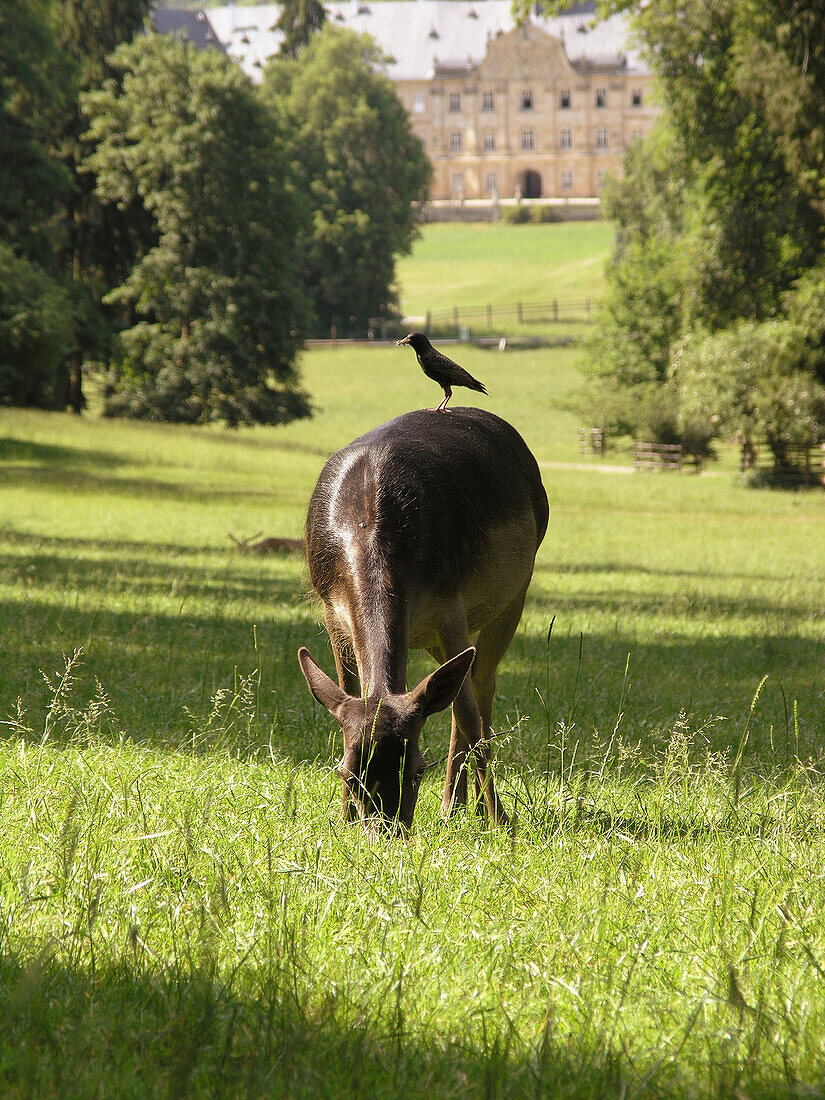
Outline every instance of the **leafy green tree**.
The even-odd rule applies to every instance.
[[[24,257],[18,256],[8,244],[0,243],[0,404],[63,410],[66,405],[65,376],[61,368],[72,345],[74,325],[70,297],[63,287],[40,267]]]
[[[106,356],[112,331],[122,319],[109,316],[102,305],[102,296],[124,276],[146,238],[147,225],[138,207],[102,206],[96,194],[94,177],[84,170],[84,159],[89,151],[81,138],[88,125],[81,107],[81,98],[86,92],[99,88],[109,72],[106,59],[119,43],[130,41],[144,26],[154,0],[48,0],[52,26],[63,60],[65,91],[53,130],[54,148],[73,181],[64,209],[65,236],[60,259],[72,288],[76,326],[74,349],[66,364],[69,407],[79,413],[85,405],[82,370],[84,361],[101,359]]]
[[[295,276],[294,241],[298,231],[294,204],[284,181],[286,171],[271,120],[247,78],[233,62],[215,51],[197,52],[189,43],[148,35],[118,48],[109,60],[117,77],[83,99],[95,148],[87,163],[96,176],[98,196],[105,202],[126,205],[139,203],[153,221],[155,242],[108,298],[133,314],[134,322],[120,334],[107,413],[200,423],[220,418],[230,424],[280,421],[308,413],[306,399],[296,388],[295,358],[305,321],[305,304]]]
[[[416,232],[410,203],[423,195],[432,173],[421,142],[416,136],[389,80],[379,71],[384,58],[371,38],[328,25],[316,35],[295,60],[275,58],[265,70],[262,94],[286,135],[297,191],[310,210],[310,227],[299,238],[302,279],[309,292],[320,329],[363,330],[370,318],[393,314],[398,304],[394,285],[395,257],[410,250]]]
[[[60,57],[49,28],[45,5],[38,0],[6,0],[0,8],[0,403],[55,408],[65,407],[66,394],[62,367],[74,343],[68,298],[59,285],[59,268],[54,259],[60,244],[59,212],[69,190],[69,177],[48,151],[55,106],[61,102]]]
[[[787,465],[790,447],[811,448],[825,441],[825,267],[819,266],[807,272],[785,296],[783,317],[760,322],[747,319],[716,333],[688,333],[673,356],[672,373],[680,392],[680,414],[683,420],[711,424],[714,435],[738,434],[742,440],[752,444],[760,437],[764,437],[777,463]]]
[[[821,246],[824,210],[812,172],[801,172],[802,152],[793,163],[790,143],[778,129],[791,116],[783,95],[776,96],[771,82],[780,72],[795,78],[775,20],[755,16],[759,4],[734,0],[663,0],[656,4],[611,4],[603,6],[633,8],[638,30],[659,79],[665,120],[642,146],[628,154],[625,179],[613,194],[611,210],[619,225],[619,237],[606,300],[592,343],[591,393],[612,428],[665,440],[690,436],[702,446],[699,375],[715,375],[720,394],[741,398],[743,425],[751,413],[739,379],[718,377],[725,352],[757,365],[776,350],[777,331],[769,323],[787,308],[789,288],[818,257]],[[793,356],[779,370],[759,373],[763,428],[769,393],[778,408],[791,409],[791,390],[803,400]],[[735,419],[730,406],[706,422],[722,432]],[[736,328],[715,346],[713,337],[732,326]],[[680,359],[678,388],[674,376],[674,354]],[[777,425],[788,424],[788,416],[778,415]]]
[[[281,47],[281,56],[295,58],[308,43],[311,37],[321,29],[326,18],[326,11],[320,0],[284,0],[276,26],[285,34]]]
[[[49,154],[52,103],[60,100],[61,90],[56,75],[59,55],[47,21],[46,5],[38,0],[6,0],[0,11],[0,237],[14,247],[17,253],[46,264],[50,262],[55,246],[54,219],[69,190],[69,177]]]

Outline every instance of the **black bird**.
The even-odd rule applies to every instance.
[[[421,332],[413,332],[397,342],[397,346],[408,344],[415,350],[419,364],[425,374],[443,388],[445,396],[435,411],[445,411],[447,403],[452,395],[452,386],[463,386],[487,395],[486,387],[459,365],[433,347],[426,335]]]

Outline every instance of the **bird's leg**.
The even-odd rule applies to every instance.
[[[438,411],[442,412],[446,411],[446,406],[452,395],[452,392],[450,388],[445,388],[445,395],[441,402],[434,411]]]

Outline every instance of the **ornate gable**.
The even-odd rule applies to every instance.
[[[517,73],[522,77],[534,77],[539,79],[566,78],[574,79],[576,74],[567,57],[561,40],[550,35],[529,22],[489,39],[486,56],[476,70],[479,76],[491,79],[505,79]]]

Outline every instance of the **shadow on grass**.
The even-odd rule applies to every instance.
[[[669,1042],[663,1038],[663,1050],[628,1053],[619,1036],[594,1035],[586,1024],[580,1034],[554,1035],[550,1005],[542,1033],[525,1042],[506,1020],[485,1020],[480,1041],[465,1034],[414,1035],[406,1025],[406,1000],[391,993],[365,1016],[338,991],[318,991],[308,960],[274,956],[265,968],[243,963],[225,975],[206,957],[184,966],[144,966],[137,946],[113,967],[71,967],[52,960],[47,952],[27,963],[7,952],[0,963],[0,998],[6,1021],[0,1040],[0,1078],[5,1096],[283,1096],[295,1100],[320,1097],[450,1098],[513,1097],[606,1098],[651,1095],[673,1098],[746,1094],[754,1100],[787,1097],[805,1085],[786,1067],[792,1082],[773,1080],[756,1059],[743,1065],[742,1050],[706,1051],[709,1066],[689,1066],[668,1056]]]
[[[276,489],[260,489],[240,488],[236,485],[201,487],[192,482],[161,481],[145,477],[131,478],[104,475],[79,468],[55,470],[53,466],[16,465],[3,471],[3,481],[6,487],[24,487],[30,489],[42,484],[51,493],[107,493],[147,500],[159,499],[186,502],[210,503],[225,497],[234,499],[271,499],[276,493]]]
[[[110,452],[96,451],[83,447],[69,447],[64,445],[46,444],[0,437],[0,462],[27,463],[34,469],[40,466],[69,466],[79,469],[87,470],[98,467],[113,469],[123,464],[122,457]],[[3,471],[3,481],[7,482],[16,469]]]
[[[31,715],[44,714],[50,696],[39,670],[54,675],[77,646],[85,650],[76,691],[89,699],[98,680],[110,697],[119,730],[139,740],[172,746],[183,744],[198,716],[208,714],[214,692],[237,685],[238,676],[259,675],[254,723],[261,747],[274,738],[279,751],[301,761],[327,754],[333,720],[310,699],[294,654],[304,644],[331,673],[333,666],[326,636],[306,593],[300,556],[242,556],[235,550],[117,541],[41,539],[15,535],[4,538],[13,551],[0,556],[0,580],[9,592],[0,603],[4,658],[0,665],[0,721],[11,713],[19,696]],[[761,679],[769,675],[751,721],[748,754],[789,765],[796,757],[818,752],[819,733],[825,725],[825,646],[804,633],[810,615],[806,607],[781,607],[785,627],[776,629],[777,607],[746,595],[703,595],[699,612],[714,632],[695,638],[666,633],[643,645],[620,629],[629,607],[650,616],[680,606],[681,595],[654,596],[627,590],[530,600],[528,623],[557,615],[554,631],[521,628],[500,666],[494,723],[502,729],[519,715],[532,716],[501,753],[506,761],[540,766],[557,740],[560,722],[571,728],[584,767],[617,727],[621,737],[654,749],[665,743],[682,710],[698,724],[720,718],[701,735],[709,749],[736,746]],[[564,622],[585,620],[588,611],[614,617],[615,630],[583,635],[564,633]],[[446,716],[430,718],[424,737],[432,755],[441,756],[448,738]],[[754,636],[741,636],[741,616],[768,621],[774,628]],[[413,654],[408,678],[415,683],[431,666],[428,660]]]

